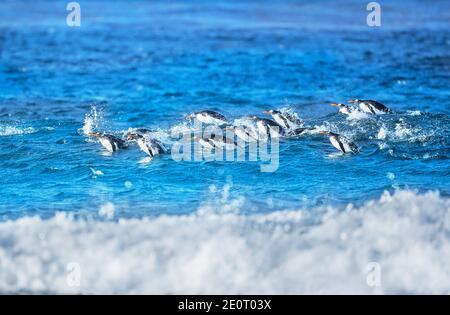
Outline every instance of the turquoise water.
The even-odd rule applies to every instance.
[[[173,2],[159,1],[79,1],[82,9],[81,28],[70,28],[65,24],[66,12],[60,1],[1,1],[0,7],[0,214],[3,220],[37,214],[43,217],[52,216],[56,211],[95,214],[101,205],[114,203],[117,217],[136,217],[194,212],[200,205],[222,198],[243,198],[245,212],[266,212],[323,205],[359,204],[379,196],[385,190],[411,189],[420,191],[437,190],[444,196],[450,195],[450,102],[450,38],[448,1],[436,1],[432,7],[420,2],[391,1],[385,6],[381,28],[369,28],[365,23],[366,13],[364,1],[298,3],[284,0],[275,6],[260,2],[216,1]],[[280,166],[274,173],[262,173],[258,162],[175,162],[169,154],[147,162],[137,147],[111,154],[82,134],[86,124],[93,123],[95,129],[121,135],[130,127],[149,127],[157,130],[156,136],[170,145],[167,134],[181,126],[187,113],[204,109],[218,110],[232,120],[251,114],[262,115],[264,108],[291,108],[309,125],[345,134],[361,147],[361,154],[340,157],[325,137],[315,136],[280,140]],[[346,118],[327,103],[342,102],[350,98],[375,99],[389,106],[395,112],[389,115]]]

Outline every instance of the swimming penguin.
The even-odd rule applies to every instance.
[[[383,114],[390,113],[391,111],[389,108],[382,104],[376,101],[370,100],[365,100],[353,99],[355,100],[350,100],[347,102],[352,103],[358,105],[359,107],[363,112],[370,113],[378,115]]]
[[[255,121],[259,132],[259,136],[262,136],[263,139],[267,139],[269,136],[272,137],[277,138],[285,135],[285,132],[283,128],[277,123],[269,119],[257,117],[255,116],[249,116],[248,118]]]
[[[128,137],[128,136],[133,134],[145,136],[149,135],[150,133],[154,131],[154,130],[149,129],[145,128],[130,128],[126,135],[127,141],[136,141],[135,137]]]
[[[299,136],[304,134],[308,131],[315,130],[315,128],[307,127],[300,127],[302,128],[297,128],[293,130],[288,132],[287,135],[287,136],[294,137]]]
[[[349,115],[353,113],[361,111],[358,108],[353,106],[347,105],[340,103],[331,103],[330,105],[332,106],[339,107],[339,112],[343,114]]]
[[[127,135],[127,140],[132,140],[136,141],[140,149],[144,152],[151,157],[162,154],[167,152],[167,151],[163,144],[159,141],[155,139],[147,137],[143,135],[133,132],[129,132]]]
[[[234,139],[226,137],[222,135],[221,136],[213,134],[207,137],[202,137],[196,136],[194,137],[194,141],[196,141],[202,145],[203,146],[210,149],[215,148],[222,148],[226,150],[232,150],[237,149],[238,145],[234,140]]]
[[[227,124],[227,120],[226,117],[221,114],[214,111],[208,110],[204,110],[206,111],[197,112],[190,114],[186,116],[186,119],[192,119],[194,118],[201,122],[206,124],[221,125]]]
[[[207,148],[208,149],[213,149],[215,147],[214,143],[209,139],[211,138],[204,138],[199,136],[195,136],[194,135],[193,140],[198,143],[203,147]]]
[[[112,152],[116,151],[120,149],[123,149],[127,147],[127,145],[125,141],[112,135],[108,134],[101,133],[95,132],[93,132],[88,134],[88,136],[96,137],[102,145],[105,148],[109,151]]]
[[[212,135],[209,139],[209,141],[213,143],[215,147],[222,148],[226,150],[233,150],[237,148],[239,146],[238,145],[234,140],[234,138],[229,138],[225,136]]]
[[[332,132],[326,131],[321,131],[318,133],[328,136],[331,143],[334,147],[344,153],[355,153],[359,152],[359,149],[356,144],[355,144],[350,140],[344,136]]]
[[[302,121],[298,118],[291,114],[287,112],[283,112],[276,110],[266,110],[262,113],[269,115],[273,116],[272,117],[275,121],[277,123],[284,128],[289,130],[290,129],[294,128],[294,127],[302,125]]]
[[[225,130],[233,132],[236,136],[246,142],[255,141],[259,138],[258,137],[257,133],[254,129],[254,128],[247,126],[243,125],[237,126],[232,125],[234,126],[228,126]]]
[[[132,129],[132,132],[143,135],[149,134],[149,133],[154,131],[154,130],[146,128],[135,128],[137,129]]]

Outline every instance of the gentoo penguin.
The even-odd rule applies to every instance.
[[[123,149],[127,147],[127,145],[125,141],[112,135],[108,134],[101,133],[95,132],[93,132],[88,134],[88,136],[96,137],[102,145],[105,148],[109,151],[112,152],[116,151],[120,149]]]
[[[186,119],[192,119],[194,118],[201,122],[205,124],[220,125],[218,126],[222,125],[227,124],[227,120],[226,117],[221,114],[214,111],[208,110],[204,110],[206,111],[197,112],[190,114],[186,116]]]
[[[383,114],[390,113],[391,111],[389,108],[382,104],[376,101],[370,100],[365,100],[353,99],[355,100],[350,100],[347,102],[352,103],[358,105],[360,109],[364,112],[378,115]]]
[[[225,136],[221,135],[221,136],[216,135],[212,135],[209,139],[209,141],[213,143],[215,147],[222,148],[226,150],[233,150],[237,148],[238,144],[234,141],[234,136],[233,138],[229,138]]]
[[[215,148],[222,148],[226,150],[233,150],[238,146],[234,139],[228,138],[224,136],[221,136],[213,134],[207,137],[202,137],[196,136],[194,137],[194,141],[196,141],[202,145],[202,146],[210,149]]]
[[[256,125],[258,129],[259,133],[259,137],[266,139],[270,136],[270,137],[277,138],[285,135],[285,132],[283,128],[277,123],[269,119],[257,117],[255,116],[249,116],[248,118],[256,122]]]
[[[308,131],[315,130],[315,128],[307,127],[300,127],[288,132],[287,135],[287,136],[294,137],[302,135],[306,132]]]
[[[193,139],[194,141],[199,143],[202,147],[204,147],[208,149],[213,149],[215,147],[214,143],[210,141],[210,138],[205,138],[198,136],[194,136]]]
[[[150,138],[138,133],[134,132],[129,132],[127,135],[127,140],[132,140],[136,141],[140,149],[144,152],[151,157],[167,152],[167,151],[163,144],[159,141],[155,139]]]
[[[339,112],[343,114],[349,115],[353,113],[361,111],[358,108],[353,106],[347,105],[340,103],[332,103],[329,105],[334,106],[339,108]]]
[[[236,126],[232,125],[234,126],[229,126],[224,129],[232,132],[239,138],[246,142],[255,141],[258,139],[258,135],[254,128],[248,126],[242,125]]]
[[[145,128],[130,128],[128,132],[126,134],[127,141],[135,141],[138,139],[135,137],[130,137],[128,136],[134,134],[139,135],[146,136],[155,130],[153,130]]]
[[[149,133],[154,131],[154,130],[146,128],[135,128],[137,129],[132,129],[131,132],[138,134],[144,135],[149,134]]]
[[[320,134],[327,135],[332,145],[339,150],[344,153],[355,153],[359,152],[357,145],[347,138],[341,135],[332,132],[326,131],[321,131]]]
[[[262,113],[269,115],[273,116],[272,117],[275,121],[277,123],[282,127],[289,130],[302,125],[302,121],[298,118],[291,114],[287,112],[283,112],[276,110],[266,110]]]

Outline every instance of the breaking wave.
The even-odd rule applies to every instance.
[[[292,210],[243,215],[238,209],[244,204],[239,200],[227,200],[223,205],[214,204],[204,205],[194,214],[173,216],[164,215],[152,218],[111,220],[114,215],[114,205],[108,204],[100,209],[102,220],[80,219],[61,213],[50,219],[27,217],[0,223],[0,293],[30,292],[35,293],[299,293],[450,293],[450,200],[436,192],[421,194],[411,191],[398,191],[393,194],[384,193],[381,197],[358,208],[348,205],[345,209],[327,208]],[[379,266],[379,286],[370,286],[368,271],[374,264]]]

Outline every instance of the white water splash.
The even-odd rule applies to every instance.
[[[83,133],[86,135],[95,131],[99,130],[103,121],[103,111],[99,109],[98,110],[96,106],[92,106],[89,113],[86,114],[84,119],[84,123],[82,129]]]
[[[196,214],[138,219],[121,219],[117,222],[76,219],[61,213],[50,219],[44,220],[37,217],[28,217],[0,223],[0,258],[1,264],[0,293],[29,293],[175,293],[208,294],[355,293],[450,293],[450,200],[435,193],[418,194],[410,191],[398,191],[393,195],[387,194],[360,207],[348,206],[344,211],[331,207],[323,209],[310,209],[243,215],[236,212],[215,212],[200,210]],[[377,262],[381,269],[381,286],[374,289],[366,284],[368,262]],[[70,261],[80,265],[81,286],[67,286],[66,266]]]
[[[189,134],[190,132],[197,131],[194,127],[196,125],[193,125],[187,122],[181,122],[170,128],[170,134],[173,136],[181,135],[185,134]]]
[[[417,110],[408,110],[406,113],[407,115],[412,116],[420,116],[422,114],[421,111]]]
[[[37,132],[37,130],[31,127],[26,127],[24,128],[12,126],[0,126],[0,136],[5,136],[20,135],[31,134]]]
[[[365,119],[370,117],[369,114],[359,110],[355,110],[348,114],[346,119],[349,120],[358,120]]]
[[[115,211],[115,207],[113,203],[109,202],[101,206],[98,213],[100,217],[106,218],[106,219],[110,220],[114,218]]]
[[[382,140],[386,139],[387,133],[388,132],[385,126],[383,125],[379,130],[376,136],[377,139]]]
[[[400,119],[398,123],[396,123],[395,128],[394,135],[399,139],[406,139],[404,140],[411,138],[413,135],[413,130],[405,123],[403,119]]]
[[[97,176],[101,176],[105,174],[100,170],[96,170],[92,168],[90,168],[92,174],[92,178],[97,178]]]

